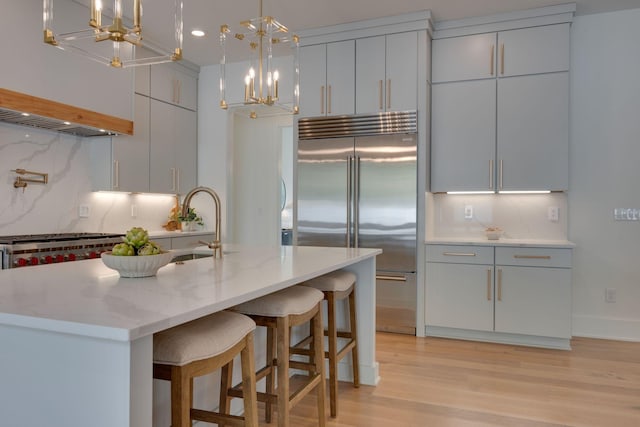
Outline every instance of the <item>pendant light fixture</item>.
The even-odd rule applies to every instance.
[[[118,68],[161,63],[182,60],[183,28],[183,0],[173,0],[174,18],[173,36],[175,43],[174,47],[167,49],[159,47],[146,39],[143,43],[142,19],[143,9],[141,0],[127,0],[127,6],[131,4],[130,15],[125,14],[127,11],[123,5],[123,0],[90,0],[89,14],[86,27],[79,30],[65,28],[57,34],[54,30],[54,0],[43,0],[43,20],[44,42],[64,50],[72,51],[95,61]],[[72,13],[68,0],[60,0],[67,8],[62,10],[64,24],[69,25],[70,17]],[[136,55],[135,48],[144,46],[155,53],[151,56]],[[158,2],[151,3],[154,7],[158,7]],[[112,4],[112,8],[107,7],[107,3]],[[56,16],[60,16],[60,11],[56,11]],[[56,26],[63,23],[56,22]]]
[[[297,35],[289,33],[288,29],[271,16],[263,16],[262,0],[259,0],[259,17],[240,22],[241,31],[234,33],[231,38],[232,31],[226,23],[220,27],[220,43],[222,50],[222,56],[220,64],[220,107],[226,110],[230,106],[235,107],[244,106],[249,112],[249,117],[257,118],[260,106],[275,107],[271,109],[262,109],[260,114],[267,116],[281,114],[297,114],[299,110],[299,64],[298,60],[299,40]],[[242,42],[249,47],[251,55],[250,63],[246,71],[243,90],[244,96],[243,102],[235,104],[228,104],[226,98],[228,83],[226,72],[227,46],[229,38]],[[293,101],[291,106],[283,104],[280,99],[280,91],[282,72],[276,69],[273,62],[274,52],[274,47],[288,44],[292,51],[293,59],[293,71],[291,76],[293,88]]]

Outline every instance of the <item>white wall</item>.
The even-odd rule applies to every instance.
[[[640,9],[619,12],[576,17],[572,29],[570,161],[569,222],[569,237],[577,246],[574,253],[573,308],[573,335],[640,340],[640,222],[617,222],[613,220],[613,208],[618,207],[639,208],[638,163],[640,159],[640,51],[638,44],[640,38]],[[617,289],[617,303],[605,303],[605,292],[607,288]]]

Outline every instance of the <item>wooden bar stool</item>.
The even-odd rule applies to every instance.
[[[267,327],[267,348],[266,365],[256,373],[257,381],[266,377],[265,393],[258,393],[258,400],[265,402],[265,417],[267,422],[271,422],[272,404],[277,404],[278,427],[289,427],[289,412],[303,397],[313,390],[316,389],[319,426],[324,427],[326,422],[325,407],[325,390],[322,309],[323,293],[312,288],[303,286],[294,286],[237,306],[233,309],[251,317],[257,325]],[[311,345],[306,352],[308,362],[290,360],[291,350],[290,336],[292,327],[307,323],[310,322],[310,335],[303,339]],[[308,376],[303,376],[304,382],[291,391],[289,368],[308,371]],[[230,397],[239,397],[244,395],[244,390],[229,387],[226,394]],[[231,367],[226,367],[222,374],[231,379]],[[277,388],[275,388],[275,378],[273,374],[277,375]]]
[[[253,346],[255,323],[249,317],[233,312],[221,312],[154,334],[153,341],[154,362],[153,367],[153,378],[171,381],[171,411],[172,427],[191,427],[193,420],[231,426],[258,427],[254,350]],[[193,396],[193,378],[213,372],[223,367],[233,365],[234,356],[241,354],[241,359],[244,396],[244,413],[242,417],[229,415],[228,408],[221,406],[218,413],[192,408]]]
[[[325,354],[329,362],[330,413],[332,418],[337,416],[337,396],[338,386],[337,371],[338,363],[350,350],[352,358],[353,380],[354,387],[359,387],[360,383],[359,378],[357,339],[356,310],[355,292],[356,274],[343,270],[338,270],[310,280],[303,284],[323,292],[327,304],[328,328],[325,333],[328,337],[328,350]],[[336,301],[343,300],[348,297],[350,331],[337,331],[336,318]],[[342,349],[338,350],[338,338],[348,340]]]

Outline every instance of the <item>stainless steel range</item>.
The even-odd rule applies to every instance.
[[[0,236],[0,263],[2,269],[57,263],[99,258],[101,253],[110,250],[114,244],[121,242],[123,234],[97,233],[62,233],[58,234],[43,234],[8,236]]]

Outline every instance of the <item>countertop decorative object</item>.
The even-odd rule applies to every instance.
[[[168,264],[174,256],[173,251],[166,251],[157,255],[134,256],[120,256],[114,255],[110,252],[105,252],[101,254],[101,258],[105,265],[110,268],[119,272],[121,278],[138,278],[155,276],[160,268]]]

